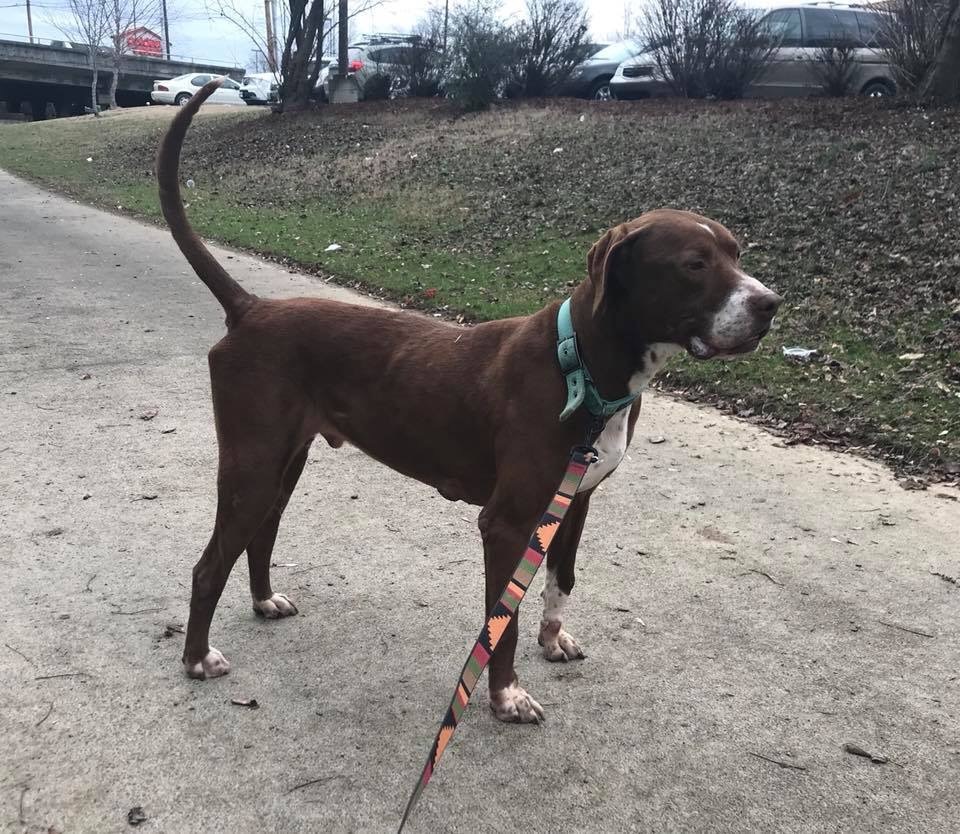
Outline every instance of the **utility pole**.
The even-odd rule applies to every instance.
[[[166,60],[170,61],[170,44],[168,20],[167,5],[167,0],[162,0],[162,18],[164,34],[164,44],[166,56]]]
[[[30,0],[26,0],[26,10],[28,27],[29,41],[32,45],[33,41],[33,33],[32,18],[31,5]]]
[[[348,0],[339,0],[338,39],[338,71],[341,78],[346,77],[348,65],[348,29],[349,23]]]
[[[266,25],[267,54],[268,69],[275,74],[277,69],[276,60],[276,43],[274,35],[274,25],[273,8],[271,0],[264,0],[265,19]]]
[[[449,8],[449,0],[445,0],[444,20],[443,29],[443,42],[442,51],[445,55],[447,47],[448,28]]]

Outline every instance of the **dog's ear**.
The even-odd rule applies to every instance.
[[[643,231],[646,225],[635,223],[624,223],[610,229],[592,246],[587,255],[587,265],[588,275],[593,291],[593,311],[595,317],[603,310],[609,292],[609,279],[611,270],[615,265],[624,245],[635,240]]]

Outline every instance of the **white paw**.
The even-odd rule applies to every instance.
[[[504,689],[490,693],[490,706],[496,717],[502,721],[512,723],[538,723],[546,718],[543,709],[522,687],[514,683]]]
[[[294,603],[289,600],[285,595],[277,593],[273,593],[269,599],[261,600],[253,600],[253,608],[256,613],[268,619],[276,619],[297,614],[298,610]]]
[[[548,661],[555,662],[584,659],[586,656],[576,641],[568,632],[564,631],[559,623],[542,622],[538,642],[543,648],[543,655]]]
[[[185,662],[185,669],[188,677],[201,680],[226,675],[230,670],[230,664],[221,652],[210,645],[208,652],[200,662],[190,664]]]

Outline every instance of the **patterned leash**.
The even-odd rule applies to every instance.
[[[574,448],[558,491],[537,526],[520,561],[490,615],[464,665],[452,699],[432,746],[426,763],[408,802],[398,830],[400,834],[430,779],[466,708],[472,693],[495,649],[535,576],[591,462],[596,461],[596,450],[588,446],[579,446]]]

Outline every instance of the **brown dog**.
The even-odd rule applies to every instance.
[[[219,450],[218,505],[213,535],[195,567],[183,662],[190,677],[205,678],[227,674],[230,664],[207,640],[212,617],[230,571],[243,550],[247,551],[254,610],[271,619],[298,613],[293,603],[270,587],[269,564],[281,516],[302,472],[312,440],[319,434],[334,448],[350,443],[399,472],[436,488],[443,497],[479,505],[488,609],[497,600],[564,471],[571,447],[584,441],[591,419],[582,407],[563,423],[558,419],[567,395],[557,356],[559,302],[533,315],[460,328],[418,315],[313,299],[271,300],[251,296],[226,273],[188,224],[178,186],[179,155],[190,119],[216,86],[216,81],[200,90],[174,119],[158,153],[157,169],[163,213],[184,256],[226,311],[227,334],[208,353]],[[721,224],[693,214],[662,209],[608,231],[588,252],[588,277],[572,294],[571,311],[581,354],[601,396],[613,399],[640,393],[668,357],[685,349],[698,359],[752,352],[768,329],[782,299],[740,269],[738,243]],[[599,453],[549,550],[540,641],[548,661],[583,658],[576,640],[562,628],[563,605],[573,586],[575,556],[593,488],[616,468],[626,451],[639,410],[639,401],[610,417],[595,444]],[[490,707],[501,720],[531,722],[543,717],[541,706],[519,686],[514,667],[518,620],[513,619],[490,662]]]

